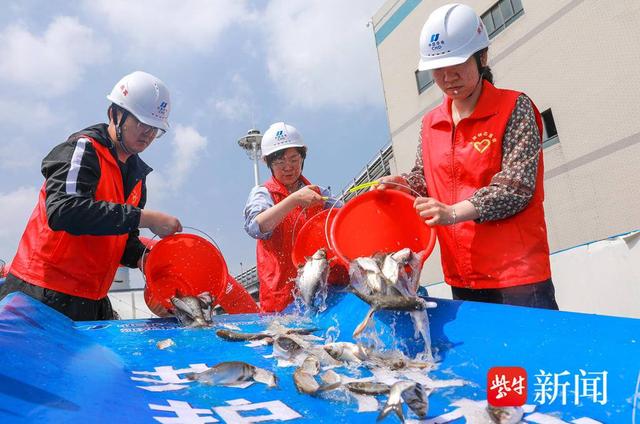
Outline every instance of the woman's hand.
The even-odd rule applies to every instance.
[[[456,223],[456,215],[454,205],[447,205],[432,198],[428,197],[417,197],[414,202],[414,207],[419,216],[430,226],[441,225],[451,225]]]
[[[319,187],[315,185],[308,185],[296,191],[290,195],[294,201],[297,206],[303,207],[307,207],[316,204],[320,204],[324,203],[324,200],[320,193]]]
[[[379,189],[382,190],[389,188],[398,190],[413,195],[408,183],[404,177],[396,175],[392,176],[385,176],[378,179],[379,184],[372,186],[371,190]]]

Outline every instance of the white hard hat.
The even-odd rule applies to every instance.
[[[489,40],[486,29],[481,19],[472,8],[466,5],[456,3],[442,6],[431,13],[422,29],[419,42],[421,58],[418,65],[418,70],[422,71],[451,66],[463,63],[475,53],[489,46]]]
[[[114,87],[109,95],[107,95],[107,99],[126,110],[137,118],[142,123],[167,131],[169,127],[168,119],[171,105],[169,91],[163,82],[154,76],[145,72],[137,71],[123,77]]]
[[[294,147],[306,147],[300,134],[296,128],[283,122],[278,122],[271,125],[264,134],[261,143],[262,159],[273,153],[282,150]]]

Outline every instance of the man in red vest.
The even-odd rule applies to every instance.
[[[444,102],[423,117],[416,163],[411,173],[383,178],[381,188],[403,186],[412,187],[409,191],[420,194],[415,203],[416,210],[428,225],[436,226],[445,281],[451,285],[454,299],[469,300],[553,309],[558,309],[550,270],[549,251],[543,205],[542,124],[540,114],[531,100],[523,93],[495,88],[490,68],[487,64],[488,36],[482,21],[471,7],[460,4],[449,4],[436,9],[426,21],[420,36],[421,59],[418,67],[419,71],[430,70],[437,85],[444,92]]]
[[[308,220],[325,207],[330,207],[333,203],[329,190],[312,185],[302,174],[307,148],[296,128],[282,121],[271,125],[262,138],[261,146],[262,156],[272,173],[272,177],[265,184],[254,187],[250,194],[244,211],[245,219],[245,229],[250,236],[257,239],[257,270],[259,282],[260,309],[265,312],[280,312],[292,302],[297,269],[292,260],[293,237],[294,225],[298,230]]]
[[[138,237],[140,228],[147,228],[161,237],[183,230],[178,218],[156,211],[142,209],[146,201],[146,176],[152,170],[137,156],[169,129],[170,98],[168,90],[162,81],[147,73],[138,71],[125,76],[115,86],[107,98],[112,102],[108,109],[109,124],[97,124],[71,135],[67,141],[53,148],[43,161],[42,170],[45,181],[41,189],[38,202],[29,220],[10,268],[5,283],[0,286],[0,299],[12,292],[21,291],[39,300],[75,320],[97,320],[114,319],[114,313],[107,295],[117,269],[120,264],[130,267],[139,267],[144,248]]]

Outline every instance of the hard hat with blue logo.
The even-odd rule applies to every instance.
[[[296,128],[283,122],[278,122],[271,125],[264,134],[261,143],[262,158],[264,159],[271,154],[281,150],[287,149],[293,147],[301,147],[306,148],[301,135]]]
[[[418,65],[418,70],[423,71],[452,66],[463,63],[475,53],[489,46],[489,40],[486,29],[481,19],[472,8],[466,5],[456,3],[442,6],[431,13],[422,29],[419,41],[421,58]]]
[[[111,102],[126,110],[137,118],[140,122],[159,129],[163,132],[169,130],[169,124],[168,120],[171,107],[169,91],[163,82],[153,75],[140,71],[136,71],[125,76],[114,86],[111,92],[107,97]]]

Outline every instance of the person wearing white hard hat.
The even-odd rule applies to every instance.
[[[549,251],[543,205],[542,121],[538,109],[524,93],[494,87],[492,71],[487,65],[489,40],[482,20],[471,7],[458,3],[441,6],[429,16],[421,32],[419,71],[429,70],[444,96],[443,103],[423,116],[415,167],[408,174],[383,177],[378,188],[396,188],[419,195],[415,201],[415,210],[427,224],[436,228],[445,280],[451,287],[454,299],[468,300],[552,309],[558,309],[549,265]]]
[[[272,176],[265,184],[254,187],[249,196],[244,211],[246,232],[257,241],[257,272],[260,285],[259,294],[261,310],[265,312],[280,312],[293,301],[294,280],[297,270],[291,259],[294,225],[298,230],[309,219],[324,208],[331,207],[334,203],[329,190],[310,183],[302,174],[307,148],[297,128],[283,122],[278,122],[271,125],[264,134],[261,143],[262,157],[271,171]]]
[[[169,129],[170,98],[168,90],[161,80],[145,72],[133,72],[120,80],[106,98],[112,102],[107,111],[109,123],[93,125],[70,136],[65,142],[54,147],[42,162],[42,173],[45,178],[36,207],[28,222],[5,281],[0,287],[0,299],[12,292],[20,291],[29,295],[75,320],[94,320],[115,319],[115,315],[107,295],[118,266],[140,267],[144,248],[139,238],[139,228],[148,228],[160,237],[168,236],[183,229],[178,218],[156,211],[143,209],[146,201],[146,177],[152,170],[137,156]]]

